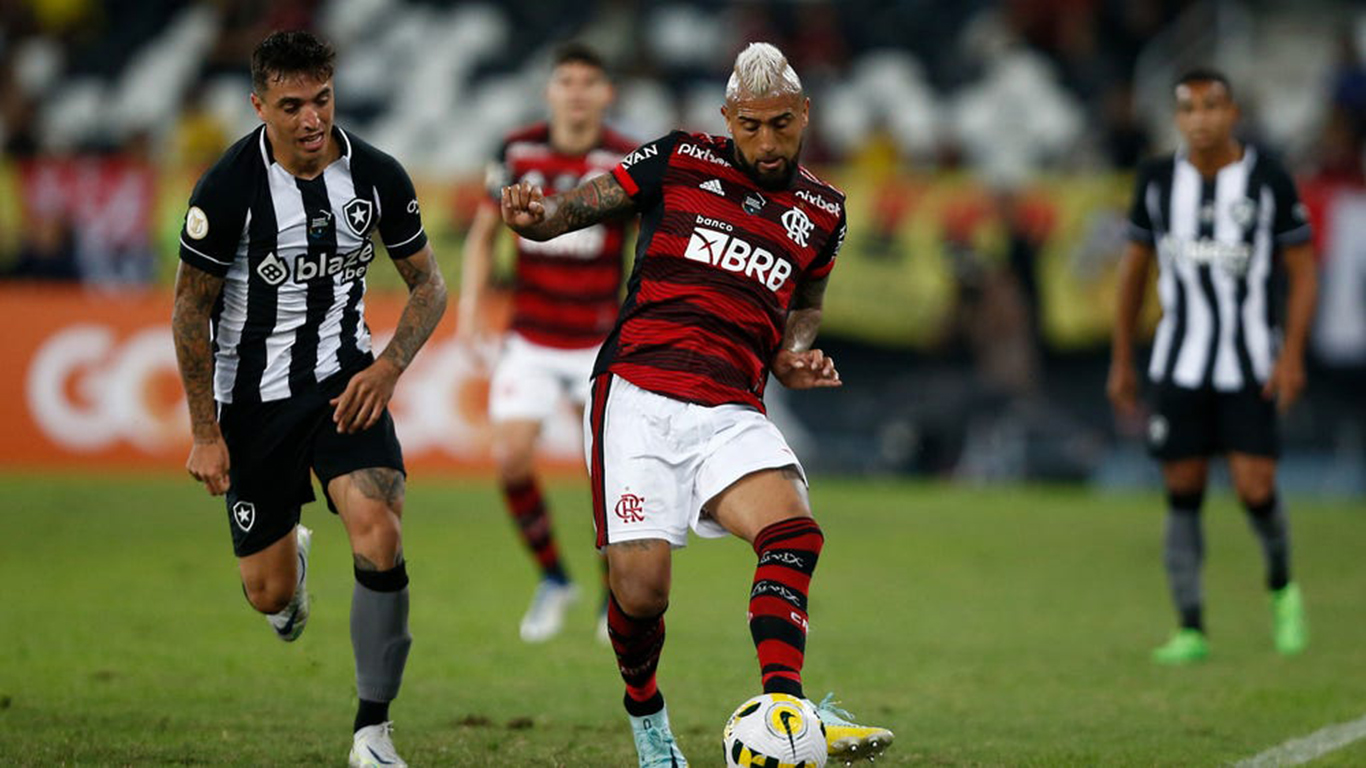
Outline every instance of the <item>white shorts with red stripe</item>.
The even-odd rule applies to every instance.
[[[597,546],[643,539],[663,539],[675,547],[686,546],[689,528],[707,539],[726,536],[724,528],[703,513],[704,505],[739,479],[759,470],[794,466],[805,480],[805,471],[778,429],[764,414],[743,405],[702,406],[647,391],[618,376],[607,374],[593,380],[592,401],[584,417],[585,451],[592,486]]]
[[[491,421],[528,420],[543,421],[553,416],[563,399],[579,407],[585,406],[589,394],[590,378],[598,351],[598,346],[581,349],[562,349],[537,345],[516,333],[507,333],[490,383],[489,414]]]

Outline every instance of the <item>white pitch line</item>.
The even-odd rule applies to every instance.
[[[1264,768],[1301,765],[1366,737],[1366,716],[1349,722],[1328,726],[1306,736],[1288,741],[1235,764],[1234,768]]]

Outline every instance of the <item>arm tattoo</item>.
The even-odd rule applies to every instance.
[[[566,232],[582,229],[611,217],[634,211],[634,203],[614,176],[606,174],[594,178],[568,192],[547,198],[547,216],[543,221],[521,233],[532,239],[547,240]]]
[[[393,468],[374,467],[355,471],[351,475],[352,482],[357,490],[368,499],[380,501],[393,509],[403,503],[405,492],[405,479],[403,473]]]
[[[447,288],[429,247],[418,253],[406,258],[394,260],[394,264],[409,287],[409,296],[392,339],[381,355],[397,366],[400,371],[405,370],[434,330],[444,312],[447,302]]]
[[[179,268],[176,280],[172,327],[177,359],[190,413],[193,437],[197,440],[211,440],[217,431],[213,389],[214,360],[210,334],[210,314],[221,292],[225,280],[182,262]]]
[[[829,278],[802,281],[798,286],[787,320],[782,344],[784,349],[794,352],[800,352],[809,349],[815,340],[822,317],[823,297]]]

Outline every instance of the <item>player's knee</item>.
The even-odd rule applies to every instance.
[[[521,486],[531,481],[533,474],[533,455],[531,451],[509,450],[499,451],[495,458],[498,477],[503,486]]]
[[[662,581],[648,580],[623,580],[612,584],[612,592],[622,610],[629,616],[640,618],[660,615],[667,609],[669,600],[668,585]]]
[[[1237,483],[1235,490],[1243,506],[1250,511],[1268,509],[1275,495],[1275,484],[1272,478],[1259,478],[1255,480],[1247,480]]]
[[[1258,468],[1250,471],[1244,471],[1236,473],[1233,479],[1235,492],[1244,506],[1251,508],[1264,506],[1272,497],[1275,492],[1275,472]]]
[[[363,554],[375,562],[382,565],[395,562],[401,545],[401,525],[397,516],[387,509],[377,509],[370,512],[353,516],[349,526],[352,549],[354,553]]]
[[[263,614],[272,614],[280,612],[288,606],[294,595],[294,583],[286,580],[252,579],[243,581],[243,591],[248,601],[254,609]]]

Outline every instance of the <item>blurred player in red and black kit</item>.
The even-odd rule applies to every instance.
[[[593,489],[597,542],[609,561],[609,624],[641,766],[687,765],[672,735],[655,674],[665,638],[663,617],[670,595],[672,549],[686,545],[689,527],[704,537],[739,536],[753,545],[758,561],[749,604],[749,621],[765,691],[801,697],[809,583],[823,545],[823,533],[811,515],[804,470],[764,411],[763,392],[770,372],[791,389],[839,386],[833,361],[812,347],[819,326],[824,289],[846,230],[844,195],[797,165],[810,111],[800,80],[777,48],[757,42],[738,55],[722,109],[732,137],[675,132],[631,152],[611,173],[549,198],[527,181],[503,189],[502,216],[511,228],[530,239],[545,240],[635,211],[642,215],[635,265],[619,318],[595,365],[592,402],[585,423],[586,452]],[[841,759],[877,755],[892,741],[889,730],[853,725],[827,701],[819,706],[831,753]]]
[[[623,278],[624,243],[630,218],[625,216],[543,242],[517,237],[514,313],[491,383],[489,408],[499,480],[510,512],[541,570],[541,580],[519,628],[526,642],[541,642],[560,632],[566,611],[579,594],[567,575],[553,534],[548,508],[534,474],[534,452],[543,424],[566,398],[581,411],[588,397],[592,367],[600,345],[616,321]],[[571,43],[558,52],[546,93],[551,119],[510,134],[488,175],[492,201],[478,210],[466,242],[458,328],[464,340],[477,343],[484,334],[483,299],[489,288],[496,238],[502,227],[497,201],[504,185],[523,182],[565,193],[588,179],[607,174],[636,145],[604,125],[604,114],[615,96],[604,63],[592,49]],[[605,622],[599,628],[605,641]]]

